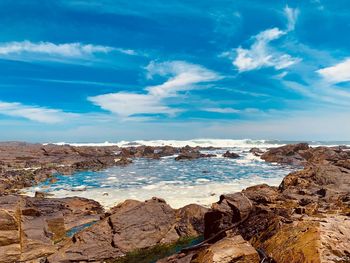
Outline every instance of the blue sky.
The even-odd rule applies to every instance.
[[[309,0],[300,1],[218,0],[185,1],[175,0],[164,1],[90,0],[14,1],[0,0],[0,140],[53,141],[109,141],[140,139],[235,138],[307,140],[350,140],[350,5],[349,1]]]

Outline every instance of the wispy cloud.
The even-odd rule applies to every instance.
[[[99,45],[76,43],[69,43],[57,44],[50,42],[39,42],[24,41],[20,42],[10,42],[0,43],[0,58],[3,58],[17,60],[47,60],[49,61],[61,59],[92,59],[95,55],[100,54],[106,54],[114,51],[129,55],[136,55],[136,51],[132,50]]]
[[[288,54],[284,54],[276,50],[269,46],[270,42],[277,39],[287,33],[276,28],[272,28],[259,33],[259,34],[254,37],[255,41],[249,49],[247,49],[240,47],[236,48],[237,55],[233,63],[237,68],[241,72],[248,71],[265,67],[273,67],[278,70],[289,67],[299,61],[299,59],[293,57]]]
[[[43,123],[50,124],[59,123],[68,119],[66,118],[77,117],[79,114],[67,113],[61,110],[45,108],[45,107],[25,105],[17,102],[6,102],[0,101],[0,114],[9,116],[14,117],[19,117]]]
[[[165,82],[159,85],[147,87],[146,89],[150,95],[158,97],[167,97],[176,95],[178,92],[193,89],[195,84],[200,83],[214,81],[219,80],[221,77],[216,73],[205,68],[201,66],[181,61],[174,61],[170,62],[162,62],[164,63],[151,62],[146,68],[148,72],[147,76],[151,79],[154,75],[167,76],[171,77]]]
[[[350,58],[347,58],[347,59],[333,66],[324,68],[316,71],[321,75],[322,75],[325,80],[332,83],[337,83],[350,81]]]
[[[286,6],[284,10],[288,22],[287,25],[287,30],[282,30],[276,27],[265,30],[252,37],[254,41],[250,47],[251,48],[244,48],[240,46],[232,51],[223,52],[220,56],[233,59],[233,65],[237,68],[239,72],[249,71],[267,67],[272,67],[278,70],[286,68],[300,61],[300,58],[295,58],[272,46],[271,42],[278,39],[287,34],[294,29],[299,11]]]
[[[226,108],[203,108],[204,111],[211,112],[227,114],[239,113],[242,111],[237,109],[231,108],[224,107]]]
[[[151,62],[146,68],[147,74],[147,78],[151,80],[155,75],[169,78],[165,82],[159,85],[145,87],[143,94],[137,93],[123,92],[104,94],[88,98],[90,101],[104,109],[116,114],[121,117],[125,118],[140,114],[163,114],[172,116],[181,111],[181,109],[173,108],[167,105],[164,101],[166,98],[178,96],[181,92],[197,88],[199,84],[215,81],[222,77],[218,74],[199,65],[189,63],[182,61],[170,61],[161,63],[155,62]]]
[[[142,114],[155,114],[160,113],[170,115],[176,114],[176,111],[168,107],[161,102],[159,98],[156,97],[149,94],[142,94],[132,93],[120,92],[118,93],[112,93],[100,95],[87,98],[92,102],[103,109],[114,113],[123,118],[129,117],[133,115]]]
[[[298,15],[299,15],[299,9],[295,8],[296,9],[291,8],[287,5],[284,9],[285,14],[287,18],[288,23],[287,24],[287,31],[291,31],[295,29],[295,27]]]

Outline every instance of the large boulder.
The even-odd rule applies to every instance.
[[[229,194],[220,196],[220,200],[212,205],[212,209],[205,214],[205,227],[204,238],[210,238],[214,236],[218,233],[230,227],[234,224],[246,219],[253,210],[253,205],[251,201],[242,193],[237,193],[233,194]],[[222,235],[217,238],[221,238],[224,234]]]
[[[305,165],[307,162],[307,157],[308,157],[307,153],[309,149],[309,145],[306,143],[300,143],[298,144],[291,144],[275,148],[272,148],[267,151],[263,154],[261,155],[261,159],[262,159],[268,162],[272,162],[284,164],[299,165]]]
[[[258,252],[246,241],[242,237],[238,235],[233,237],[226,237],[215,243],[209,247],[202,250],[197,253],[193,258],[191,262],[194,263],[248,263],[260,263],[260,258]]]
[[[94,260],[101,260],[121,257],[132,250],[148,248],[161,243],[171,243],[177,241],[179,238],[189,236],[197,236],[201,234],[203,230],[203,219],[206,209],[197,205],[190,205],[178,210],[173,210],[163,199],[153,198],[144,202],[129,200],[111,209],[111,215],[101,221],[73,236],[72,240],[66,243],[59,251],[48,258],[49,262],[89,261]]]
[[[9,195],[0,197],[0,262],[5,263],[35,260],[46,257],[57,251],[57,243],[65,239],[67,231],[76,226],[94,221],[99,220],[103,212],[102,207],[96,202],[91,200],[80,198],[53,199],[35,198]]]
[[[261,248],[264,249],[265,253],[271,257],[277,262],[286,263],[293,262],[297,263],[310,262],[320,263],[325,262],[333,263],[344,262],[350,262],[350,220],[348,217],[338,216],[328,216],[322,219],[315,218],[311,218],[301,221],[296,221],[289,225],[283,225],[277,233],[265,242],[262,243]]]
[[[236,235],[231,237],[226,237],[211,245],[189,253],[188,254],[180,253],[157,261],[157,263],[260,263],[260,258],[258,252],[246,241],[240,236]]]

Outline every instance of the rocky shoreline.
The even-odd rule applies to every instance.
[[[84,146],[76,147],[68,145],[62,145],[62,146],[50,144],[46,145],[17,142],[10,142],[6,143],[0,143],[0,193],[18,193],[19,189],[32,186],[51,178],[56,181],[55,174],[71,175],[78,171],[92,170],[94,171],[103,169],[114,166],[121,166],[131,164],[133,158],[147,158],[158,159],[165,156],[171,156],[177,154],[184,157],[181,159],[193,159],[211,156],[204,156],[200,152],[201,148],[197,147],[189,147],[177,148],[169,146],[155,147],[144,146],[132,147],[134,146],[120,148],[116,146]]]
[[[47,198],[39,194],[35,197],[17,195],[18,190],[54,177],[55,173],[71,174],[77,171],[90,169],[97,170],[117,165],[127,165],[134,158],[157,158],[178,154],[178,161],[212,157],[212,155],[202,154],[199,148],[186,147],[176,148],[168,146],[158,147],[81,147],[16,143],[0,143],[0,262],[103,262],[124,257],[132,251],[146,249],[156,245],[173,243],[180,239],[188,237],[204,236],[204,241],[169,257],[158,260],[158,263],[177,263],[286,262],[350,262],[350,150],[345,147],[319,147],[313,148],[306,144],[287,145],[263,152],[256,148],[251,151],[265,161],[301,166],[300,170],[287,175],[279,187],[260,185],[250,187],[238,193],[227,194],[220,196],[219,201],[209,209],[196,205],[189,205],[179,209],[173,209],[162,199],[155,197],[144,202],[127,200],[106,212],[99,203],[92,200],[77,197],[65,198]],[[69,238],[66,233],[80,226],[88,226]],[[236,154],[228,152],[226,158],[237,158]]]

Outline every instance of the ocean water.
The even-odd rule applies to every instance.
[[[267,163],[250,153],[249,148],[258,147],[262,149],[279,146],[284,144],[278,141],[226,140],[215,140],[201,139],[188,141],[149,141],[121,142],[113,144],[119,146],[142,145],[171,145],[181,147],[187,145],[209,147],[207,146],[221,147],[221,149],[202,152],[217,154],[217,157],[193,160],[175,161],[175,156],[164,157],[159,160],[145,159],[135,159],[133,163],[125,167],[114,167],[96,172],[90,171],[78,172],[71,176],[57,175],[58,181],[52,184],[46,182],[31,188],[24,189],[24,194],[34,195],[35,191],[42,191],[50,193],[55,197],[77,196],[95,199],[106,207],[111,207],[127,199],[145,200],[154,196],[164,198],[172,207],[177,208],[190,203],[195,203],[208,206],[219,199],[220,194],[237,192],[247,187],[263,183],[278,186],[281,182],[284,176],[299,168],[283,165]],[[222,154],[227,150],[237,153],[242,157],[236,159],[223,158]],[[102,145],[113,145],[107,142],[102,144],[94,144],[95,146]]]
[[[50,193],[55,197],[77,196],[95,199],[107,208],[115,205],[127,199],[146,200],[154,196],[163,198],[175,209],[191,203],[195,203],[207,206],[218,200],[221,194],[236,192],[253,185],[265,183],[274,186],[278,186],[287,174],[299,168],[290,166],[267,163],[248,152],[253,147],[258,147],[264,150],[271,147],[277,147],[289,143],[297,143],[293,141],[258,140],[195,139],[183,141],[176,140],[130,141],[95,143],[69,143],[75,146],[101,146],[116,145],[122,147],[143,145],[154,146],[170,145],[177,147],[182,147],[187,145],[207,147],[214,146],[222,149],[202,152],[218,154],[216,158],[204,158],[195,160],[175,161],[175,156],[164,157],[159,160],[145,159],[136,159],[131,165],[124,167],[114,167],[101,171],[95,172],[89,171],[79,172],[69,176],[57,175],[58,181],[52,184],[45,182],[34,187],[24,189],[24,194],[34,195],[35,191],[42,191]],[[309,145],[316,146],[325,145],[329,146],[338,145],[350,145],[350,142],[338,141],[323,142],[309,141]],[[221,156],[227,150],[237,153],[242,157],[236,159],[229,159]],[[68,143],[61,142],[60,145]]]

